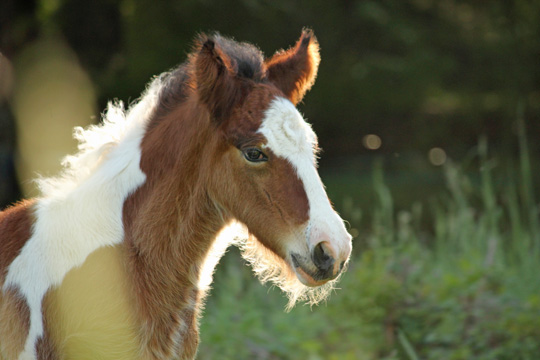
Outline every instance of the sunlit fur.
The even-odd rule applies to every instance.
[[[243,258],[250,263],[254,272],[262,283],[269,282],[279,287],[288,297],[288,303],[285,310],[290,311],[298,301],[304,301],[313,306],[326,299],[335,287],[335,284],[339,281],[339,277],[319,287],[308,287],[301,283],[286,261],[269,250],[265,247],[252,235],[247,237],[239,237],[236,244],[241,249]]]
[[[310,305],[315,305],[326,299],[334,289],[341,276],[319,287],[309,287],[302,284],[298,279],[295,273],[287,262],[264,246],[252,235],[244,225],[234,220],[222,230],[218,236],[208,256],[205,260],[199,283],[200,288],[205,291],[209,290],[212,280],[212,276],[216,265],[228,247],[232,245],[238,247],[241,251],[242,257],[249,263],[257,277],[263,284],[268,282],[280,288],[288,296],[288,302],[285,309],[289,311],[294,307],[296,303],[304,301]]]

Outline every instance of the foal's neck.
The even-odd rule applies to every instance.
[[[141,323],[140,332],[143,350],[149,358],[167,358],[174,355],[189,359],[195,355],[198,342],[198,310],[203,294],[198,287],[201,268],[217,234],[224,225],[226,220],[221,212],[208,196],[204,183],[204,173],[197,157],[204,142],[196,140],[196,136],[205,136],[204,127],[187,123],[181,127],[170,124],[178,119],[165,118],[144,138],[142,146],[141,168],[147,177],[145,184],[129,197],[124,206],[125,245],[128,257],[128,267],[132,273],[135,306]],[[175,154],[177,158],[171,158],[171,154]]]

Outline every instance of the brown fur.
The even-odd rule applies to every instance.
[[[161,359],[171,357],[175,347],[174,340],[178,335],[183,323],[190,323],[195,320],[189,318],[194,311],[195,301],[192,294],[198,280],[198,268],[211,245],[209,240],[219,229],[221,223],[219,212],[206,195],[199,179],[198,160],[205,155],[203,138],[213,134],[197,121],[205,121],[196,114],[196,102],[189,100],[184,105],[165,119],[161,119],[159,126],[145,136],[142,146],[141,168],[147,175],[147,182],[127,200],[124,207],[125,238],[128,248],[133,276],[137,307],[141,324],[142,344],[150,358]],[[195,347],[187,338],[183,340],[183,348]],[[178,119],[179,114],[196,119],[191,122]],[[178,155],[171,158],[171,153]]]
[[[3,292],[0,290],[0,338],[2,341],[0,344],[0,358],[13,359],[23,350],[25,339],[29,329],[30,321],[30,314],[28,306],[24,298],[23,299],[16,288],[10,288]],[[26,242],[31,236],[31,229],[33,221],[32,211],[33,201],[25,201],[7,209],[0,213],[0,289],[3,288],[8,267],[19,253]]]
[[[10,288],[2,293],[0,290],[0,319],[3,319],[0,323],[0,338],[2,341],[0,344],[0,359],[15,359],[23,349],[27,333],[28,333],[30,322],[30,314],[28,306],[24,298],[20,295],[18,289]]]
[[[51,300],[54,290],[49,290],[46,294],[42,301],[42,313],[46,316],[43,316],[43,324],[44,332],[43,336],[39,338],[36,344],[36,351],[38,360],[57,360],[59,359],[57,351],[53,343],[53,339],[50,333],[50,326],[49,322],[54,319],[58,320],[58,313],[53,311],[51,307]]]
[[[44,336],[41,337],[37,340],[36,347],[37,360],[60,360],[57,354],[53,344],[49,336],[45,332]]]
[[[3,285],[7,274],[7,269],[11,263],[20,252],[21,249],[31,236],[31,229],[33,222],[33,210],[34,200],[25,200],[1,212],[0,213],[0,289]]]

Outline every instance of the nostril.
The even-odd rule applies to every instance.
[[[340,264],[340,271],[342,271],[344,267],[345,263],[345,261],[342,261]]]
[[[313,261],[319,270],[326,271],[332,267],[334,263],[334,260],[332,256],[328,254],[328,252],[325,248],[324,241],[315,246],[313,253]]]

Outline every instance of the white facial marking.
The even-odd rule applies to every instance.
[[[319,240],[321,235],[325,235],[330,242],[338,242],[335,248],[345,248],[351,244],[341,243],[350,240],[342,220],[332,208],[317,171],[314,150],[316,146],[316,136],[311,127],[302,117],[298,111],[289,100],[282,98],[276,98],[271,102],[261,126],[259,132],[263,134],[267,140],[267,147],[271,149],[273,153],[288,160],[296,170],[298,176],[303,183],[309,202],[309,222],[307,226],[309,250],[317,244],[312,242]]]
[[[19,356],[19,360],[36,358],[35,342],[43,335],[42,300],[48,289],[60,285],[64,277],[70,270],[83,264],[88,255],[100,247],[119,244],[123,239],[122,207],[127,196],[144,183],[146,177],[139,168],[140,158],[140,145],[145,129],[144,125],[157,100],[157,82],[149,88],[145,97],[125,115],[121,107],[109,106],[104,125],[91,127],[87,130],[78,129],[75,135],[81,143],[79,147],[80,151],[77,155],[65,158],[64,163],[67,167],[62,177],[38,180],[44,197],[37,200],[35,208],[35,222],[32,229],[32,235],[13,262],[9,266],[3,290],[16,286],[26,299],[30,312],[30,327],[23,351]]]

